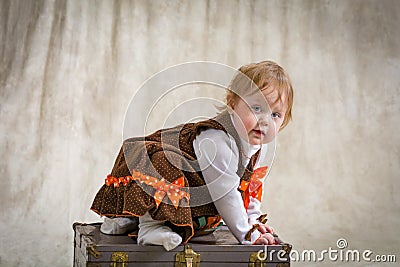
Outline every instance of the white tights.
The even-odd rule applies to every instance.
[[[172,230],[170,227],[164,225],[164,222],[155,220],[152,219],[148,212],[143,216],[139,217],[139,231],[137,240],[139,245],[161,245],[168,251],[173,249],[179,245],[182,241],[181,236],[174,232]]]

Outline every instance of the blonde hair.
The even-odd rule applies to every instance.
[[[285,103],[287,107],[284,118],[284,120],[279,130],[282,130],[289,122],[292,118],[293,92],[292,84],[288,75],[284,69],[276,63],[271,61],[263,61],[258,63],[253,63],[240,67],[238,71],[239,71],[232,80],[228,88],[225,99],[225,102],[228,107],[233,108],[237,102],[240,96],[250,93],[256,85],[259,90],[263,91],[269,88],[272,88],[278,92],[278,96],[277,101],[282,101],[280,96],[285,95],[284,103]]]

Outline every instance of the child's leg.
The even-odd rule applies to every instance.
[[[133,217],[129,218],[130,217],[121,217],[111,218],[105,217],[104,221],[100,227],[100,231],[105,234],[116,235],[125,234],[129,233],[134,230],[138,228],[138,222],[137,218]]]
[[[148,212],[143,216],[139,217],[139,222],[138,245],[163,245],[167,251],[171,250],[178,246],[182,241],[181,236],[174,232],[168,227],[164,225],[164,222],[153,220]]]

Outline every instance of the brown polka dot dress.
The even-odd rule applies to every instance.
[[[145,137],[132,138],[125,140],[115,162],[111,174],[107,176],[106,182],[97,193],[91,207],[93,211],[103,216],[143,216],[147,211],[154,220],[163,221],[183,238],[186,243],[193,235],[203,233],[206,227],[211,228],[219,223],[220,218],[208,192],[201,172],[196,160],[196,156],[193,147],[193,142],[201,131],[212,128],[228,132],[235,140],[237,146],[241,149],[240,139],[227,112],[223,112],[214,118],[196,123],[188,123],[167,129],[163,129]],[[237,173],[242,180],[249,181],[255,163],[259,153],[255,153],[246,168],[242,165],[243,159],[239,157],[239,164]],[[194,188],[204,189],[201,194],[191,194]],[[194,206],[190,203],[206,203],[208,204]]]

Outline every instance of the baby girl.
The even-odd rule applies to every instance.
[[[270,60],[242,66],[233,78],[227,90],[225,108],[214,118],[194,123],[188,123],[171,128],[160,130],[145,137],[136,137],[125,140],[110,174],[94,199],[91,209],[101,215],[107,217],[101,229],[103,233],[120,234],[131,229],[138,217],[138,244],[162,245],[169,251],[182,243],[188,242],[191,237],[211,233],[223,220],[240,244],[275,244],[274,230],[265,223],[265,217],[260,210],[263,188],[263,179],[266,175],[268,166],[260,166],[266,153],[267,146],[290,121],[293,101],[293,89],[288,75],[282,67]]]

